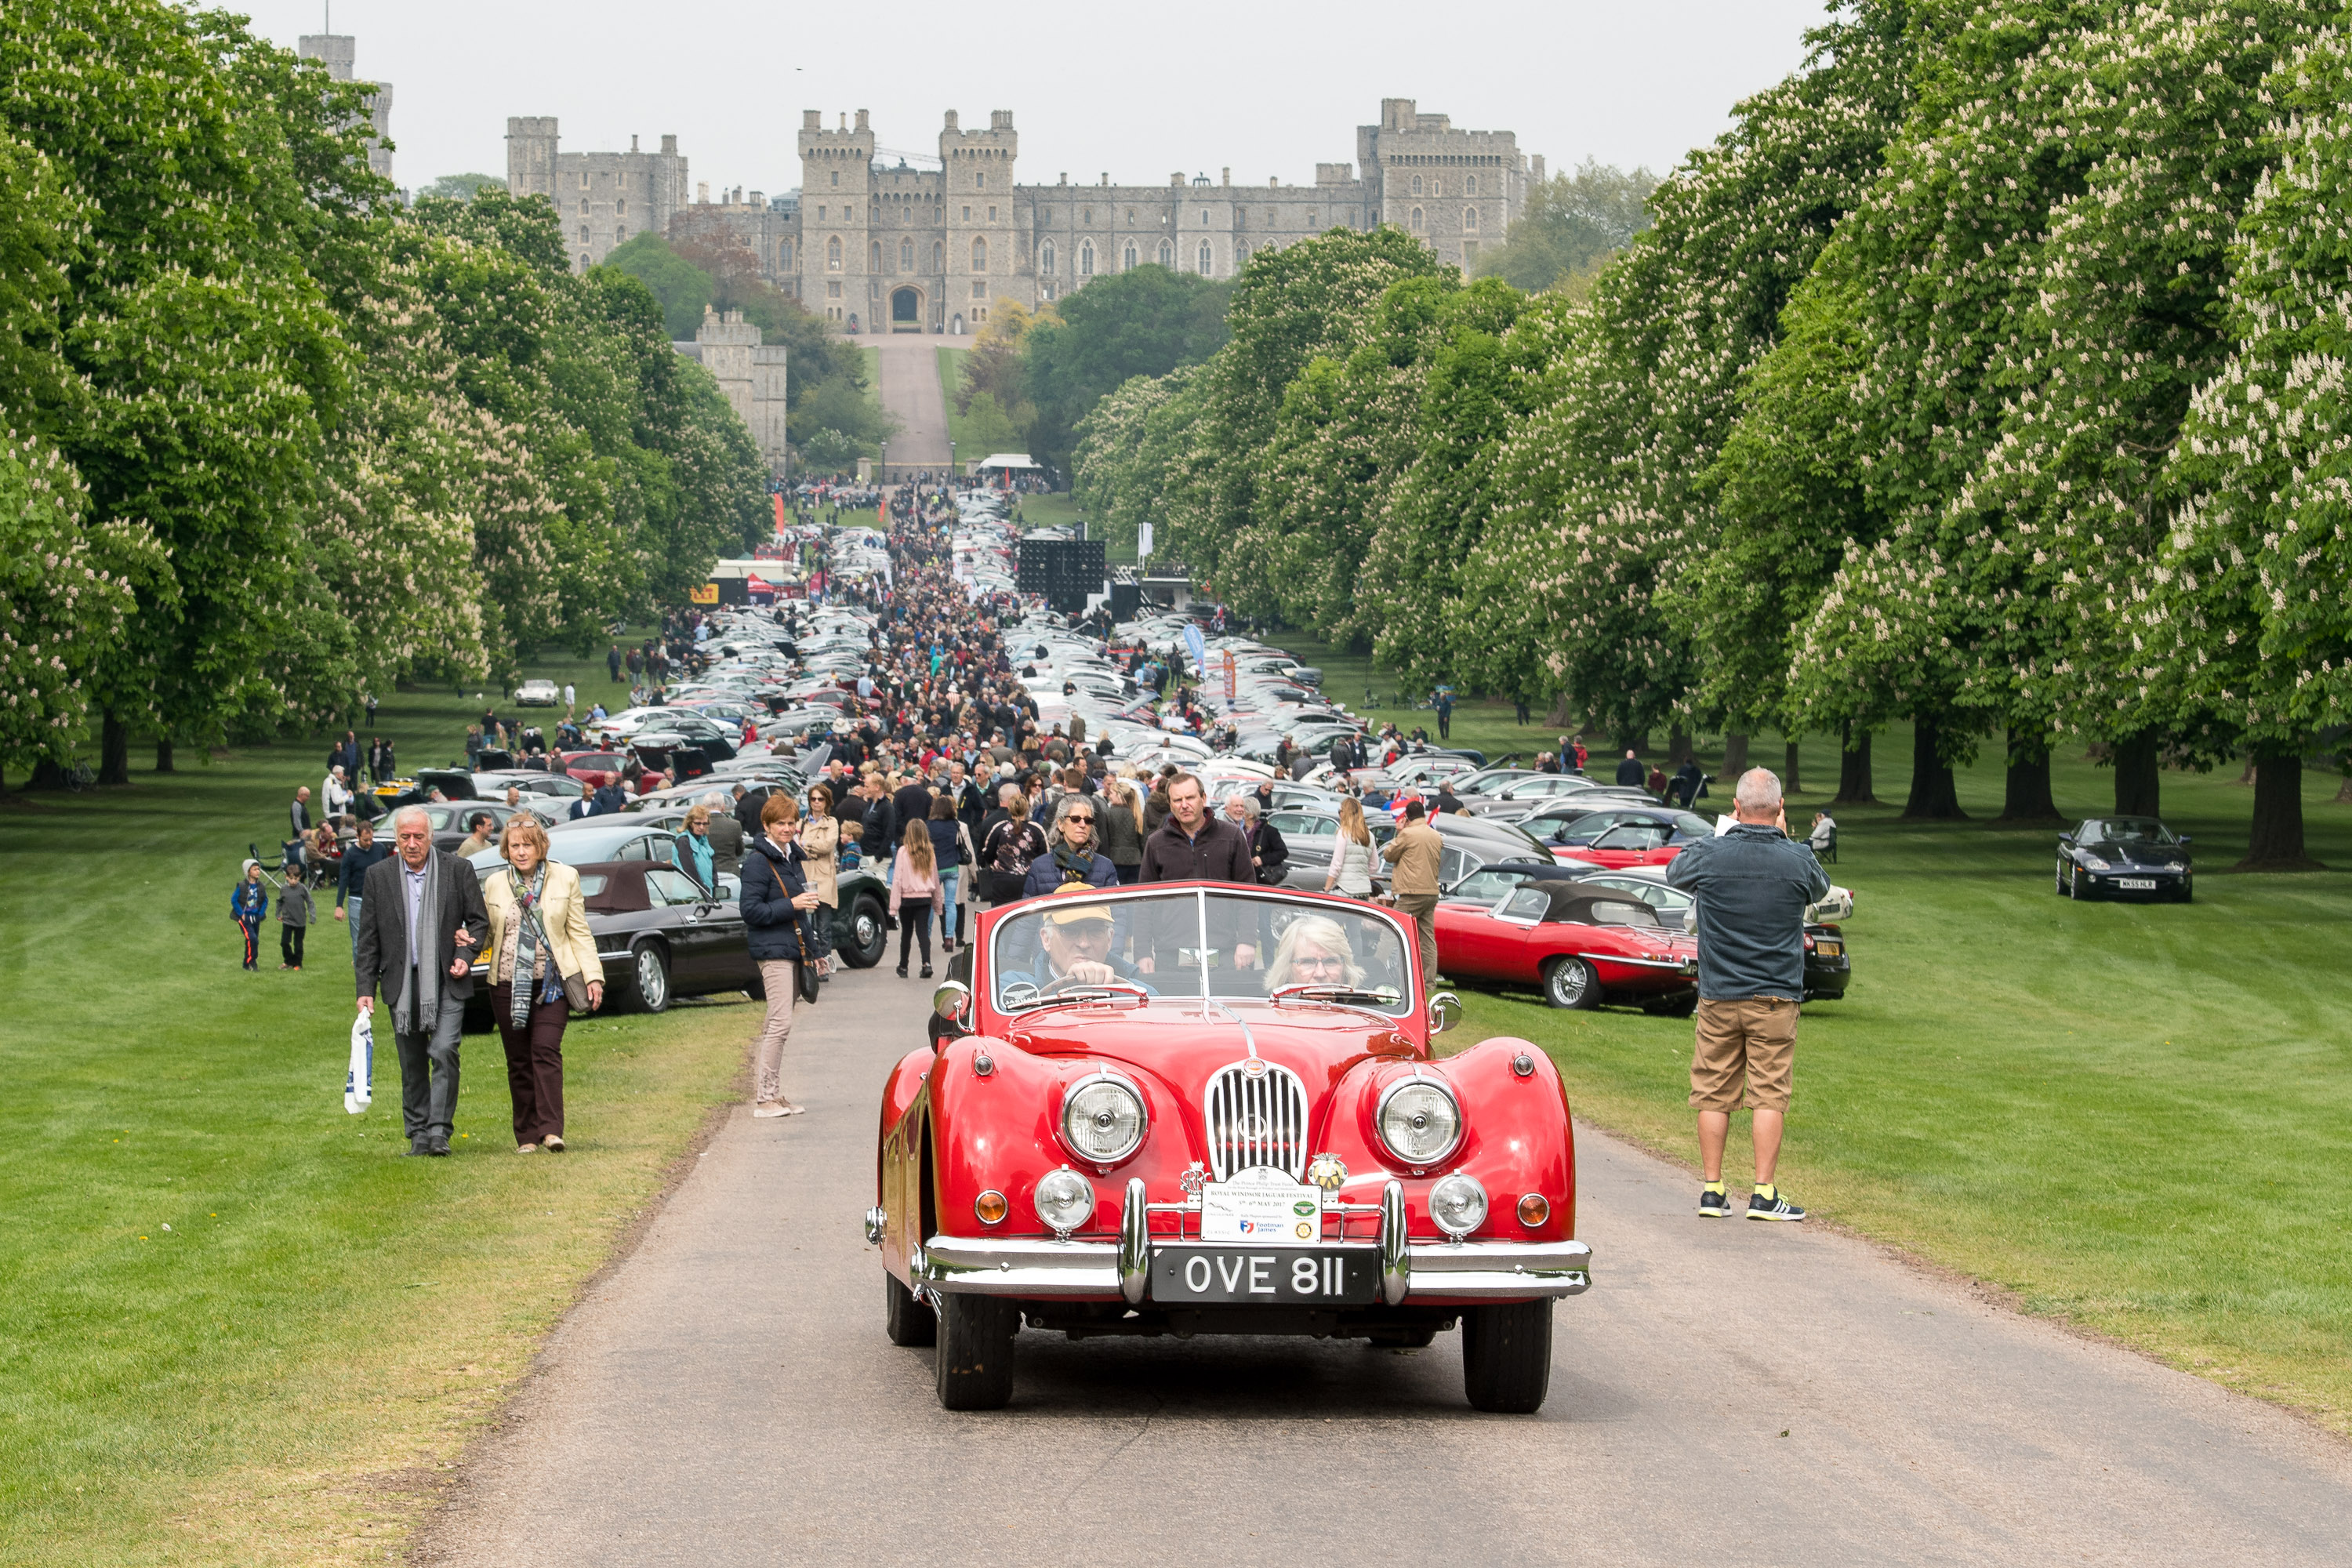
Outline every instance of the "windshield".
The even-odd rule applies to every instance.
[[[1034,900],[995,926],[991,967],[994,1006],[1008,1013],[1050,1005],[1056,996],[1098,985],[1137,987],[1152,996],[1174,998],[1262,999],[1287,985],[1312,985],[1356,994],[1339,999],[1398,1016],[1411,1010],[1410,984],[1403,940],[1392,917],[1284,897],[1184,889],[1149,894],[1055,897]]]
[[[2078,837],[2083,843],[2170,845],[2179,842],[2160,821],[2153,818],[2128,817],[2088,820]]]

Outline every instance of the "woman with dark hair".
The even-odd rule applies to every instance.
[[[957,912],[964,837],[961,824],[957,820],[953,799],[944,792],[933,796],[925,826],[932,844],[936,871],[940,889],[938,910],[943,954],[954,952],[958,927]]]
[[[795,840],[805,879],[820,898],[820,910],[806,924],[813,940],[813,958],[821,980],[831,980],[830,926],[837,903],[837,883],[841,825],[833,814],[834,795],[830,785],[820,782],[810,786],[808,815],[802,822]]]

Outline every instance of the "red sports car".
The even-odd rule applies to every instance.
[[[877,1200],[866,1223],[885,1265],[886,1332],[898,1345],[936,1343],[937,1394],[949,1409],[996,1408],[1009,1400],[1020,1329],[1091,1335],[1294,1334],[1417,1346],[1460,1324],[1468,1400],[1481,1410],[1532,1412],[1549,1390],[1552,1300],[1588,1289],[1591,1251],[1574,1237],[1574,1159],[1567,1101],[1550,1059],[1524,1040],[1494,1037],[1440,1062],[1430,1045],[1459,1011],[1453,997],[1427,995],[1411,926],[1389,910],[1341,899],[1227,884],[1178,883],[1063,893],[982,915],[963,978],[941,985],[937,1005],[972,1032],[908,1054],[890,1074],[880,1106]]]
[[[1626,894],[1570,880],[1546,879],[1517,886],[1498,898],[1449,898],[1437,905],[1435,922],[1441,968],[1449,975],[1538,985],[1552,1006],[1588,1009],[1612,996],[1669,1012],[1688,1012],[1696,1003],[1696,943],[1695,938],[1662,924],[1650,905]]]
[[[1556,858],[1563,863],[1581,862],[1611,868],[1667,865],[1686,846],[1713,836],[1714,826],[1696,813],[1664,807],[1631,807],[1595,810],[1545,832],[1535,820],[1524,825],[1545,839]]]

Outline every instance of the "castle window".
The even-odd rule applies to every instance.
[[[1211,210],[1203,208],[1202,212],[1202,216],[1201,220],[1204,227],[1211,225]]]
[[[1465,194],[1475,197],[1478,193],[1477,176],[1474,174],[1465,177]]]
[[[840,281],[828,281],[827,288],[828,297],[837,299],[842,297],[842,286]]]
[[[821,221],[826,218],[828,215],[828,209],[826,205],[819,205],[817,215]]]
[[[898,265],[901,271],[910,273],[914,267],[914,248],[911,239],[902,239],[900,243]]]
[[[579,265],[581,268],[585,269],[592,264],[589,256],[584,252],[579,257]]]
[[[833,271],[841,271],[843,265],[843,247],[841,239],[838,236],[828,238],[827,247],[827,269]]]
[[[778,247],[778,263],[780,270],[790,272],[793,268],[793,242],[789,239],[780,240]]]
[[[585,190],[590,187],[590,174],[584,168],[580,174],[579,184],[581,189]]]
[[[879,274],[882,268],[882,252],[878,240],[869,241],[869,273]]]
[[[1055,272],[1056,252],[1053,241],[1047,239],[1041,247],[1039,256],[1039,270],[1042,275],[1051,278]]]
[[[1310,232],[1318,229],[1317,214],[1314,209],[1308,209],[1307,216],[1306,226]]]
[[[974,179],[975,188],[985,188],[986,175],[984,172],[976,172]]]
[[[878,224],[881,220],[881,211],[880,203],[870,204],[870,221]]]
[[[1158,247],[1157,259],[1160,266],[1172,270],[1174,261],[1173,246],[1164,238]]]
[[[971,285],[971,298],[975,300],[982,300],[986,298],[986,285],[984,280],[975,279]],[[975,320],[979,313],[975,312]]]
[[[838,188],[840,182],[840,174],[839,171],[833,171],[831,176],[831,187]]]
[[[1136,246],[1131,242],[1125,247],[1123,260],[1123,270],[1133,270],[1138,265],[1138,251]]]
[[[1130,226],[1134,225],[1136,218],[1136,210],[1130,207],[1126,210],[1126,221]]]
[[[1465,232],[1475,233],[1479,229],[1479,211],[1475,206],[1464,209],[1463,225]]]
[[[978,273],[986,273],[988,263],[988,249],[985,238],[975,237],[971,246],[971,271]]]
[[[1265,220],[1267,227],[1272,228],[1278,226],[1278,216],[1276,208],[1267,208]]]
[[[1090,206],[1083,209],[1083,221],[1088,225],[1092,224],[1092,211]]]
[[[1211,245],[1204,240],[1199,247],[1197,259],[1199,274],[1204,277],[1213,276],[1213,254]]]
[[[1423,182],[1422,176],[1416,174],[1412,177],[1411,189],[1412,195],[1419,195],[1423,193]]]
[[[1443,196],[1443,183],[1442,178],[1433,176],[1432,186],[1432,195]]]
[[[1095,252],[1091,240],[1082,243],[1079,254],[1078,272],[1081,277],[1091,277],[1095,268]]]
[[[580,226],[579,238],[581,243],[585,244],[589,242],[589,233],[588,226],[584,224]]]
[[[583,217],[587,216],[589,212],[589,202],[583,198],[578,204],[580,216]]]
[[[964,205],[961,209],[962,220],[966,222],[971,221],[972,210],[971,205]]]
[[[626,241],[628,232],[625,226],[616,227],[614,237],[616,245]]]
[[[943,243],[934,242],[931,271],[935,273],[943,273],[945,269]]]
[[[1412,209],[1410,216],[1410,226],[1414,233],[1421,233],[1424,227],[1424,216],[1423,208],[1417,206]]]
[[[625,216],[626,204],[625,198],[621,198],[616,201],[616,216]]]

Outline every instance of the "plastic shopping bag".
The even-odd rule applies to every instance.
[[[351,1048],[343,1103],[348,1113],[355,1115],[364,1113],[369,1108],[372,1099],[373,1051],[372,1014],[362,1012],[356,1016],[350,1037]]]

